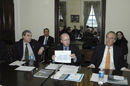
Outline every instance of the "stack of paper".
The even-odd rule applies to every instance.
[[[44,69],[49,69],[54,70],[58,69],[62,64],[50,64]]]
[[[57,73],[50,78],[61,80],[60,78],[62,75],[69,74],[76,74],[77,72],[79,67],[76,66],[65,65],[61,66],[61,67],[58,72],[55,72]]]
[[[128,85],[128,83],[127,79],[122,76],[113,75],[109,75],[108,78],[107,83],[110,83],[123,85]]]
[[[21,66],[17,68],[14,70],[25,71],[31,71],[36,67],[25,66]]]
[[[20,66],[25,63],[27,62],[25,61],[15,61],[10,64],[8,65],[13,66]]]

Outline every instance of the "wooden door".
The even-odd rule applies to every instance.
[[[4,41],[7,45],[13,45],[14,43],[14,36],[15,38],[14,33],[14,7],[13,0],[0,0],[0,40]]]

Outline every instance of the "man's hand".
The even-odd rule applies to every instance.
[[[71,54],[70,56],[72,60],[73,59],[75,58],[75,54]]]
[[[55,60],[55,57],[57,56],[53,55],[52,58],[52,60]]]
[[[87,66],[88,70],[90,68],[95,68],[91,65]]]
[[[41,47],[38,52],[38,55],[41,55],[44,49],[45,48]]]
[[[127,68],[122,71],[130,71],[130,69],[127,69]]]

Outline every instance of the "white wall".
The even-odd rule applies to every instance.
[[[15,16],[19,16],[17,17],[15,17],[15,21],[18,21],[14,23],[16,24],[20,24],[15,26],[15,32],[16,38],[15,36],[16,40],[15,38],[16,41],[20,39],[21,37],[22,32],[25,30],[30,30],[32,33],[32,38],[37,40],[41,34],[42,36],[43,34],[43,29],[45,28],[49,28],[50,30],[50,35],[54,37],[54,0],[17,0],[19,1],[15,0],[14,0],[15,8]],[[18,33],[20,34],[17,34]]]
[[[107,0],[106,5],[106,28],[105,33],[106,33],[112,30],[113,31],[118,32],[116,31],[121,31],[125,34],[124,35],[129,42],[128,44],[128,48],[129,50],[130,51],[130,35],[129,36],[130,32],[129,33],[130,29],[129,31],[130,27],[130,13],[129,8],[130,10],[130,6],[129,3],[130,5],[130,0]],[[128,56],[128,62],[130,65],[130,52],[129,53]]]

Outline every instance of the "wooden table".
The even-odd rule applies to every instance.
[[[40,86],[41,84],[45,79],[46,78],[42,78],[34,77],[32,76],[41,69],[43,69],[49,64],[39,64],[36,66],[38,70],[36,70],[36,68],[30,72],[20,71],[13,70],[18,67],[16,66],[8,66],[8,63],[6,62],[2,63],[0,65],[0,84],[3,86]],[[91,82],[90,79],[92,75],[92,73],[98,73],[99,70],[97,69],[88,69],[85,67],[81,67],[80,71],[79,72],[79,73],[83,73],[84,75],[84,76],[81,82],[76,82],[70,81],[60,80],[48,79],[46,83],[45,82],[44,86],[100,86],[96,83],[98,82]],[[127,77],[128,81],[128,84],[130,84],[130,72],[114,71],[114,74],[121,75]],[[107,83],[102,86],[114,86],[112,85],[114,84],[107,84]],[[115,86],[122,86],[120,85],[114,85]],[[68,85],[63,85],[66,84]]]

